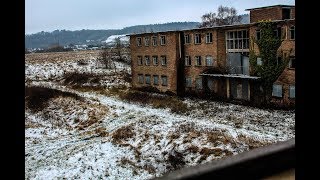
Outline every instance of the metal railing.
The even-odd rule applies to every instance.
[[[289,172],[293,172],[294,177],[295,161],[295,140],[294,138],[287,141],[278,143],[244,152],[237,155],[218,160],[213,161],[208,163],[199,165],[192,167],[188,167],[168,173],[161,177],[155,179],[159,180],[170,179],[258,179],[278,175],[289,170]],[[289,175],[292,176],[292,173]]]

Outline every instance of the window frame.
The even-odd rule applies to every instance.
[[[192,88],[192,77],[189,76],[185,78],[185,87],[188,88]],[[189,83],[190,83],[190,84],[189,85]]]
[[[195,56],[195,63],[196,61],[195,66],[202,66],[202,60],[201,56]],[[199,63],[200,61],[200,65]]]
[[[145,56],[145,64],[146,66],[150,66],[151,62],[150,62],[150,56],[148,55]],[[148,61],[147,61],[148,60]],[[148,63],[147,63],[148,62]]]
[[[289,59],[288,68],[291,69],[295,69],[295,62],[294,63],[294,67],[291,65],[293,64],[292,61],[294,58],[294,62],[295,61],[295,57],[290,57]]]
[[[153,57],[152,55],[152,62],[154,66],[158,66],[159,64],[158,56],[154,55]],[[155,63],[155,58],[156,60],[157,63]]]
[[[143,64],[143,57],[141,56],[137,56],[138,66],[143,66],[144,62]]]
[[[145,81],[146,86],[147,85],[151,85],[151,75],[149,74],[145,74],[145,79],[144,77]],[[149,79],[149,82],[147,82],[147,79]]]
[[[192,64],[191,57],[188,55],[186,55],[185,58],[185,66],[191,66]]]
[[[162,46],[166,45],[166,36],[164,35],[160,35],[159,39],[160,37],[160,45]]]
[[[164,75],[161,75],[161,85],[164,86],[168,86],[168,76]],[[164,77],[166,80],[167,81],[163,81]],[[166,82],[165,84],[163,83]]]
[[[272,96],[278,98],[283,98],[283,85],[279,84],[273,84],[272,92]],[[277,94],[276,93],[278,93],[282,95],[280,96]],[[281,87],[281,89],[279,88],[274,88],[277,87]],[[276,92],[275,94],[275,89],[276,91]]]
[[[168,64],[166,55],[161,55],[160,59],[161,57],[161,65],[163,66],[167,66],[167,64]],[[166,61],[163,61],[164,60]],[[164,62],[166,63],[163,63]]]
[[[206,32],[206,43],[209,44],[213,43],[213,33],[212,32],[208,32],[207,34]],[[208,41],[208,37],[209,37],[209,40],[211,41]],[[208,35],[209,35],[209,36],[208,36]]]
[[[289,32],[290,38],[289,39],[291,40],[295,40],[295,27],[293,24],[291,27],[290,25]],[[292,39],[292,34],[293,34],[293,38]],[[292,32],[293,30],[293,33]]]
[[[151,42],[152,40],[152,46],[157,46],[157,36],[152,36],[151,40],[152,38]]]
[[[142,74],[138,74],[138,83],[140,84],[144,84],[144,75]],[[141,81],[140,82],[140,80],[141,80]]]
[[[149,36],[145,36],[144,39],[144,43],[146,47],[147,45],[147,48],[150,44],[150,37]]]
[[[194,38],[194,44],[201,44],[201,33],[195,33]],[[197,39],[198,39],[199,42],[197,42]],[[198,37],[199,38],[197,38],[197,37]]]
[[[205,58],[205,62],[207,67],[213,67],[214,65],[214,61],[213,56],[209,55],[208,54]],[[208,61],[207,61],[209,56],[210,58],[211,56],[211,63],[213,64],[209,65],[208,66]]]
[[[190,39],[191,35],[189,34],[185,34],[184,36],[184,40],[185,40],[184,44],[190,44],[191,43]],[[188,41],[187,42],[187,40],[188,40]]]
[[[289,85],[288,91],[289,93],[289,98],[291,99],[295,99],[295,85]],[[293,89],[294,92],[292,97],[292,93],[291,89],[293,86],[294,90]]]
[[[158,86],[159,85],[159,75],[153,75],[153,85],[155,85]],[[155,79],[157,79],[157,83],[155,83]],[[155,77],[157,77],[155,78]]]
[[[203,88],[203,81],[202,77],[197,77],[195,80],[195,89],[198,90],[202,90]],[[200,85],[201,83],[201,87],[198,87],[199,83],[198,85],[198,81],[201,82]],[[201,81],[199,81],[199,80],[200,80]]]
[[[136,38],[137,44],[137,46],[140,47],[142,46],[142,37],[138,37]]]

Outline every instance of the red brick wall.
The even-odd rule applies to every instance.
[[[143,74],[143,75],[147,74],[151,75],[151,85],[155,87],[164,92],[168,90],[169,91],[176,92],[177,88],[177,61],[179,57],[179,32],[165,32],[161,33],[152,33],[137,35],[131,35],[130,40],[131,57],[132,63],[131,62],[132,72],[132,87],[142,87],[147,85],[145,84],[140,84],[138,81],[138,74]],[[161,79],[161,75],[166,75],[168,78],[168,86],[162,86]],[[166,35],[166,45],[160,45],[160,35]],[[167,59],[167,66],[161,66],[161,56],[165,55]],[[159,85],[153,85],[153,75],[159,75]],[[156,56],[154,55],[158,56],[158,60],[159,64],[157,66],[153,65],[152,56]],[[150,45],[145,47],[144,41],[144,37],[150,37]],[[150,66],[145,65],[144,55],[146,57],[147,54],[150,58]],[[157,36],[157,46],[152,46],[152,36]],[[138,56],[143,56],[143,66],[138,65]],[[142,37],[142,46],[137,46],[137,37]]]
[[[191,77],[192,79],[192,90],[195,90],[196,82],[195,83],[196,78],[198,78],[200,74],[209,68],[216,67],[217,63],[217,35],[215,30],[211,29],[201,29],[203,30],[199,30],[185,31],[184,34],[190,34],[190,44],[185,44],[184,46],[185,56],[189,56],[191,59],[191,66],[185,66],[185,77]],[[206,61],[205,59],[207,55],[209,55],[213,57],[213,66],[206,66]],[[208,33],[211,32],[213,36],[213,40],[212,43],[206,43],[206,33]],[[195,34],[198,34],[198,32],[201,36],[201,44],[195,44],[194,41]],[[196,63],[195,56],[201,56],[202,65],[200,66],[196,66]]]
[[[250,23],[257,22],[263,20],[281,20],[282,18],[282,11],[281,7],[275,7],[273,8],[267,8],[251,10],[250,13]]]

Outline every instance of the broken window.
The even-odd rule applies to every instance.
[[[137,37],[137,46],[141,46],[142,44],[142,38],[141,37]]]
[[[158,57],[156,56],[151,57],[153,58],[153,65],[158,65]]]
[[[201,66],[202,65],[201,60],[201,56],[195,56],[196,66]]]
[[[145,83],[149,85],[151,84],[150,79],[150,75],[145,75]]]
[[[191,66],[191,60],[190,56],[185,56],[185,66]]]
[[[190,34],[186,34],[185,37],[185,44],[189,44],[190,42]]]
[[[290,58],[289,63],[289,68],[295,68],[295,58]]]
[[[226,38],[227,48],[230,49],[249,49],[249,37],[248,30],[239,30],[235,31],[231,31],[227,32],[227,40]]]
[[[143,65],[143,63],[142,56],[138,56],[138,65]]]
[[[150,65],[150,57],[149,56],[145,56],[145,65]]]
[[[211,56],[206,56],[206,66],[213,66],[213,57]]]
[[[185,86],[188,87],[192,87],[192,78],[190,77],[186,77],[185,82]]]
[[[295,39],[295,26],[291,26],[290,29],[290,39],[293,40]]]
[[[208,88],[212,91],[214,91],[214,80],[210,78],[208,79],[207,80],[207,84]]]
[[[143,74],[138,74],[138,82],[141,84],[143,84],[144,81]]]
[[[159,77],[158,75],[153,75],[153,83],[154,85],[158,85],[158,81]]]
[[[160,35],[160,45],[165,45],[166,43],[166,38],[163,34],[161,37]]]
[[[157,38],[158,37],[154,36],[152,38],[152,44],[153,46],[157,46]]]
[[[201,42],[201,35],[199,34],[195,34],[195,44],[200,44]]]
[[[149,46],[150,40],[150,38],[148,37],[144,37],[145,41],[145,46]]]
[[[273,84],[273,87],[272,96],[277,97],[282,97],[282,85],[277,84]]]
[[[167,65],[167,61],[166,56],[161,56],[161,64],[162,66],[166,66]]]
[[[213,39],[212,37],[212,33],[210,32],[211,33],[207,33],[206,36],[206,43],[212,43]]]
[[[295,98],[295,85],[290,85],[289,88],[289,98]]]
[[[198,77],[200,78],[196,78],[196,89],[202,89],[203,88],[202,83],[202,77]]]
[[[167,76],[161,76],[162,84],[162,86],[167,86],[168,84],[167,80]]]
[[[291,9],[287,8],[283,8],[282,11],[282,17],[283,21],[285,19],[290,19]]]

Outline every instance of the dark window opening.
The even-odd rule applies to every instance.
[[[290,17],[291,9],[282,9],[282,19],[290,19]]]

